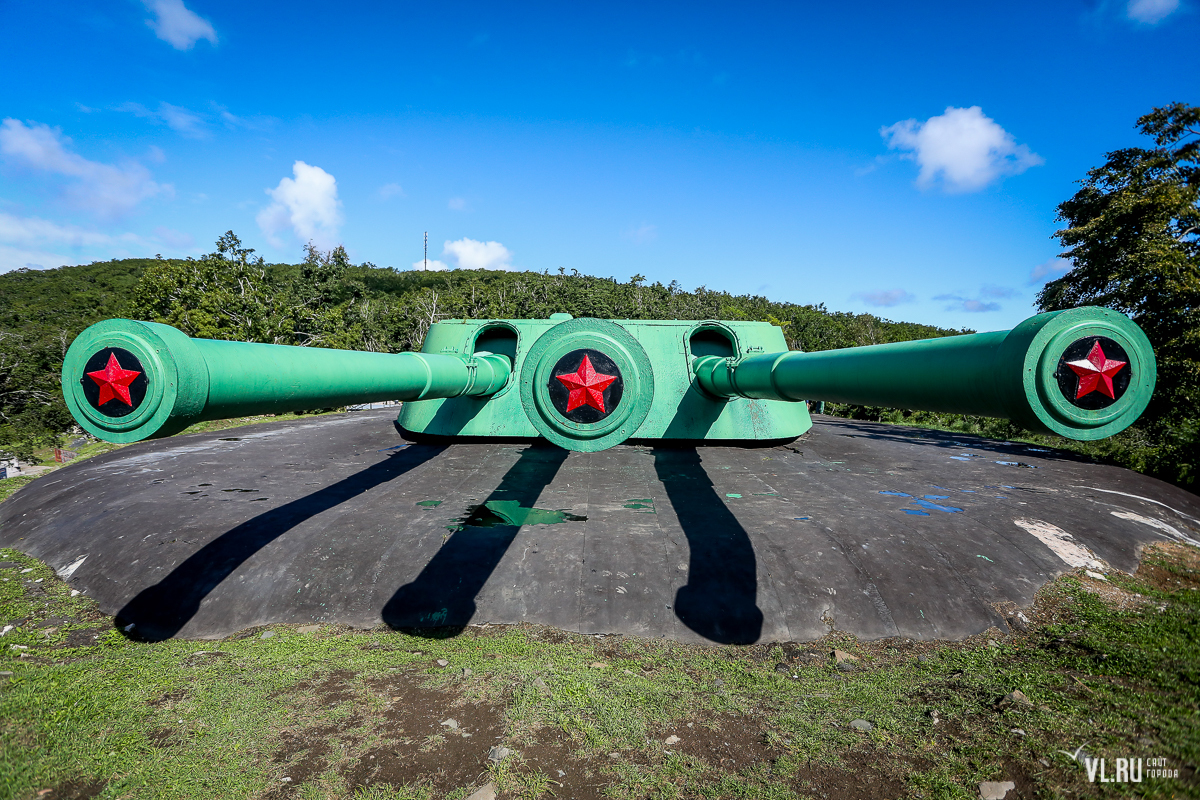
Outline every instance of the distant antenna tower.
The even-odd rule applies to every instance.
[[[428,232],[426,231],[424,235],[424,260],[423,271],[427,271],[428,256]]]

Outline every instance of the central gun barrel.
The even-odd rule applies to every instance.
[[[806,353],[798,351],[755,355],[738,360],[711,356],[698,357],[692,364],[699,386],[714,398],[738,397],[789,401],[814,400],[1004,418],[1015,421],[1030,430],[1054,433],[1083,441],[1108,437],[1130,425],[1144,411],[1154,387],[1156,370],[1153,350],[1141,329],[1124,315],[1102,308],[1082,308],[1036,315],[1011,330]]]
[[[109,319],[85,330],[70,346],[63,365],[63,394],[74,417],[89,433],[111,442],[129,442],[170,435],[201,421],[392,400],[404,401],[463,396],[488,396],[501,390],[509,381],[512,366],[508,356],[486,353],[473,355],[413,353],[392,354],[188,338],[183,332],[165,324]]]

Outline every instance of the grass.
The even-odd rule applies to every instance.
[[[458,637],[419,637],[393,631],[279,626],[243,632],[226,640],[148,643],[127,639],[85,596],[74,597],[48,566],[12,550],[0,550],[0,560],[17,564],[0,570],[0,620],[15,627],[1,639],[0,710],[0,797],[35,798],[43,788],[98,797],[227,798],[462,798],[489,779],[505,798],[870,797],[975,798],[982,780],[1014,780],[1026,797],[1122,797],[1131,785],[1089,783],[1084,767],[1070,756],[1078,748],[1108,758],[1161,756],[1188,778],[1146,780],[1135,788],[1144,797],[1200,796],[1194,772],[1200,745],[1200,550],[1172,545],[1149,551],[1136,577],[1111,572],[1106,582],[1072,573],[1042,590],[1027,633],[990,631],[965,642],[861,641],[835,633],[816,643],[713,648],[620,636],[585,636],[532,626],[470,628]],[[426,760],[420,769],[383,774],[390,753]],[[828,655],[836,647],[859,657],[849,672],[836,668]],[[497,763],[483,757],[495,741],[513,751]],[[453,715],[479,738],[464,738],[443,721]],[[1018,689],[1032,705],[997,702]],[[857,718],[872,723],[867,732],[849,726]]]

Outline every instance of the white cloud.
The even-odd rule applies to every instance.
[[[448,207],[450,210],[461,211],[467,210],[467,203],[465,199],[461,197],[453,197],[448,202]]]
[[[1005,299],[1014,297],[1019,294],[1015,289],[994,285],[983,285],[980,290],[980,296],[995,299]]]
[[[119,106],[116,110],[132,113],[136,116],[143,118],[149,118],[166,125],[185,137],[198,139],[207,138],[209,134],[208,124],[204,116],[190,110],[164,102],[160,102],[157,111],[152,111],[138,103],[129,102]]]
[[[161,101],[159,105],[158,115],[169,127],[185,136],[193,138],[202,138],[208,135],[207,127],[202,117],[184,108],[172,105]]]
[[[381,201],[385,201],[395,196],[405,196],[402,187],[396,183],[389,183],[382,186],[377,190],[376,195]]]
[[[450,257],[456,264],[458,268],[467,269],[510,270],[511,266],[512,253],[501,243],[494,241],[484,242],[465,238],[455,241],[445,241],[443,255]]]
[[[113,219],[130,211],[141,201],[160,193],[173,194],[173,187],[154,182],[149,171],[140,163],[129,161],[120,166],[91,161],[66,149],[70,142],[59,129],[36,123],[25,124],[9,117],[0,126],[0,152],[9,160],[25,167],[63,176],[71,180],[64,190],[64,197],[72,205],[102,218]]]
[[[1029,277],[1028,284],[1035,284],[1043,283],[1050,279],[1057,278],[1071,269],[1073,265],[1069,259],[1056,256],[1034,267]]]
[[[217,35],[211,23],[196,14],[185,6],[182,0],[143,0],[145,7],[154,14],[156,18],[145,21],[154,31],[158,37],[180,50],[191,49],[199,39],[206,39],[213,45],[217,45]]]
[[[657,226],[649,223],[645,223],[625,232],[625,237],[637,244],[642,244],[654,241],[657,237]]]
[[[444,262],[434,259],[430,259],[426,262],[425,260],[419,260],[413,263],[412,268],[415,270],[442,271],[449,270],[450,266]]]
[[[943,188],[949,192],[968,192],[980,190],[1003,176],[1018,174],[1033,166],[1043,164],[1044,160],[1025,145],[1018,145],[1012,135],[983,113],[979,105],[968,108],[948,107],[942,115],[933,117],[923,123],[911,118],[880,129],[889,148],[910,152],[906,157],[916,160],[920,167],[917,184],[922,189],[932,186],[940,176]]]
[[[155,237],[164,243],[176,249],[185,250],[194,247],[195,243],[194,237],[186,233],[167,228],[164,226],[159,226],[154,229],[153,233]]]
[[[1156,24],[1171,14],[1179,8],[1179,0],[1129,0],[1126,9],[1126,13],[1129,19],[1151,25]]]
[[[319,248],[329,248],[335,245],[342,218],[335,177],[320,168],[298,160],[293,165],[294,179],[284,177],[276,188],[264,190],[275,201],[257,214],[257,222],[272,244],[278,247],[284,246],[278,235],[289,228],[303,241],[311,241]]]
[[[108,244],[113,241],[113,237],[102,233],[68,225],[62,225],[35,217],[18,217],[0,211],[0,243],[27,246],[50,244],[63,244],[72,246]]]
[[[17,269],[42,269],[79,264],[81,261],[62,254],[41,250],[34,250],[0,244],[0,274]]]
[[[933,297],[934,300],[947,302],[945,311],[961,311],[971,313],[981,313],[1001,310],[1000,303],[965,297],[957,294],[944,294]],[[984,296],[988,296],[985,292],[980,293]]]
[[[126,252],[126,247],[145,251],[146,243],[134,233],[113,235],[72,225],[65,225],[34,217],[21,217],[0,211],[0,273],[22,268],[41,269],[84,263],[90,259],[80,257],[80,249],[101,248],[91,252],[105,258]],[[69,250],[74,250],[76,255],[67,255]]]
[[[852,297],[860,300],[871,306],[882,307],[889,307],[914,301],[916,297],[905,290],[897,288],[898,289],[854,293]]]

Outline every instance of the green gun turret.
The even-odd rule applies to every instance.
[[[596,452],[629,439],[722,442],[767,442],[796,438],[812,425],[804,400],[820,400],[1008,418],[1032,430],[1088,440],[1110,436],[1128,426],[1145,410],[1155,384],[1154,352],[1142,331],[1125,316],[1099,307],[1040,314],[1007,331],[808,353],[788,351],[780,328],[760,322],[603,320],[556,314],[545,320],[449,320],[433,324],[419,353],[388,354],[194,339],[167,325],[112,319],[90,327],[73,342],[63,365],[64,396],[81,427],[107,441],[127,442],[173,434],[198,421],[390,400],[405,400],[398,422],[407,433],[420,437],[543,437],[567,449]]]

